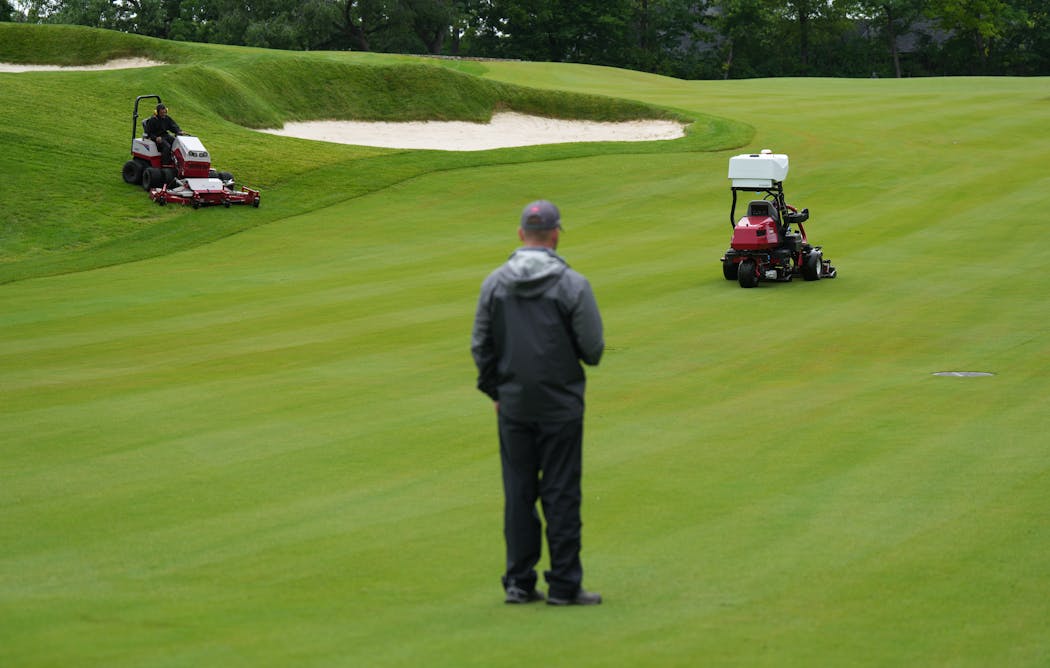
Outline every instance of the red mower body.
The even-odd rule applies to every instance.
[[[161,162],[161,153],[154,142],[145,138],[139,139],[133,139],[132,150],[132,159],[142,164],[142,170],[147,166],[159,169],[163,166]]]
[[[777,227],[777,221],[770,212],[765,211],[765,206],[771,203],[764,201],[756,201],[749,204],[749,215],[741,219],[734,228],[730,248],[742,251],[769,250],[777,248],[781,242]]]
[[[172,150],[173,159],[180,177],[185,178],[209,178],[211,168],[210,155],[198,138],[190,136],[180,136],[176,140]]]

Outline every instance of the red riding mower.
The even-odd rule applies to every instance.
[[[208,151],[197,137],[189,135],[180,135],[175,138],[171,152],[171,163],[162,164],[162,155],[154,140],[145,134],[145,121],[143,121],[143,137],[137,138],[138,129],[139,105],[143,99],[155,99],[159,105],[162,99],[157,95],[143,95],[136,98],[133,111],[131,157],[123,166],[123,179],[130,184],[139,184],[148,192],[151,199],[161,205],[171,202],[190,205],[196,208],[213,205],[249,204],[257,208],[260,203],[260,191],[244,187],[236,188],[232,174],[212,169]]]
[[[732,202],[730,216],[733,233],[730,248],[721,259],[724,277],[728,280],[737,280],[742,288],[753,288],[762,280],[786,282],[799,275],[808,281],[837,277],[837,270],[823,256],[821,247],[809,244],[803,224],[809,217],[808,208],[801,211],[785,203],[783,183],[787,176],[789,161],[788,156],[764,150],[758,154],[744,154],[730,158],[728,175],[731,180]],[[763,198],[748,202],[747,215],[736,221],[734,216],[739,191],[763,194]]]

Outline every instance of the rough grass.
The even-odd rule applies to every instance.
[[[158,207],[146,206],[142,234],[157,253],[148,261],[0,285],[0,665],[165,665],[576,666],[1046,665],[1050,543],[1045,498],[1050,475],[1047,411],[1050,307],[1034,274],[1048,261],[1043,216],[1046,79],[827,80],[684,82],[601,68],[521,63],[471,63],[468,73],[502,83],[631,99],[688,114],[712,114],[757,131],[746,149],[771,148],[791,154],[788,201],[812,209],[809,232],[841,269],[838,280],[741,288],[722,279],[717,260],[729,238],[726,161],[735,151],[703,152],[690,140],[642,150],[635,146],[542,147],[466,157],[334,147],[243,133],[188,96],[177,108],[233,134],[228,153],[272,179],[263,209],[186,212],[157,222]],[[567,223],[561,253],[592,280],[607,323],[608,355],[590,374],[584,489],[585,583],[607,597],[596,609],[509,608],[501,603],[501,499],[492,407],[474,388],[467,341],[479,281],[515,247],[514,221],[521,203],[542,195],[560,203]],[[42,100],[54,86],[101,105],[109,78],[70,72],[36,84]],[[25,129],[18,159],[33,165],[51,136]],[[274,217],[225,239],[220,228],[254,212]],[[81,255],[127,251],[146,240],[117,236]],[[988,370],[989,378],[935,378],[943,370]],[[109,132],[122,143],[125,121]]]

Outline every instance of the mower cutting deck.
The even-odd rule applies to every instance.
[[[139,184],[148,192],[151,199],[160,205],[175,203],[188,205],[198,208],[202,206],[248,204],[257,208],[260,204],[260,191],[235,184],[233,175],[228,172],[219,172],[211,167],[210,154],[198,138],[190,135],[179,135],[175,139],[172,146],[170,163],[163,163],[162,154],[155,141],[144,132],[141,138],[136,137],[138,129],[139,104],[144,99],[155,99],[159,105],[161,98],[157,95],[143,95],[136,98],[133,112],[131,158],[123,165],[123,177],[126,183]]]
[[[789,165],[788,156],[764,150],[758,154],[745,154],[732,157],[729,164],[732,198],[730,220],[733,230],[731,245],[721,259],[724,277],[728,280],[737,280],[742,288],[753,288],[762,280],[787,281],[800,274],[807,281],[836,277],[838,271],[823,256],[822,247],[810,245],[803,223],[809,219],[809,209],[800,210],[786,203],[783,188]],[[751,200],[748,205],[747,215],[736,221],[735,214],[738,192],[763,193],[763,199]]]
[[[232,183],[228,185],[218,178],[186,178],[175,180],[174,187],[169,189],[168,185],[151,189],[149,195],[151,199],[161,206],[170,203],[186,204],[198,208],[202,206],[221,205],[228,207],[234,204],[249,204],[257,208],[260,203],[260,192],[243,186],[237,191],[233,190]]]

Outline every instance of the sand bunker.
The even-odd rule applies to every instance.
[[[684,137],[684,126],[676,121],[655,120],[620,122],[573,121],[530,116],[517,113],[500,113],[494,115],[490,123],[428,121],[424,122],[379,122],[333,121],[289,122],[281,129],[267,129],[261,131],[272,134],[337,143],[392,148],[430,149],[454,151],[473,151],[529,145],[580,142],[625,142],[667,140]]]
[[[81,71],[139,68],[163,65],[166,64],[143,58],[126,58],[124,59],[115,59],[102,64],[78,66],[36,65],[31,65],[7,63],[0,63],[0,72],[14,73],[21,72],[56,71]]]
[[[384,122],[320,121],[287,123],[283,128],[262,130],[271,134],[337,143],[392,148],[473,151],[531,145],[582,142],[633,142],[677,139],[685,135],[684,125],[675,121],[655,120],[619,122],[572,121],[531,116],[515,113],[496,113],[489,123],[427,121],[423,122]],[[83,71],[153,67],[166,64],[144,58],[113,59],[104,64],[77,66],[35,65],[0,63],[0,72]]]

